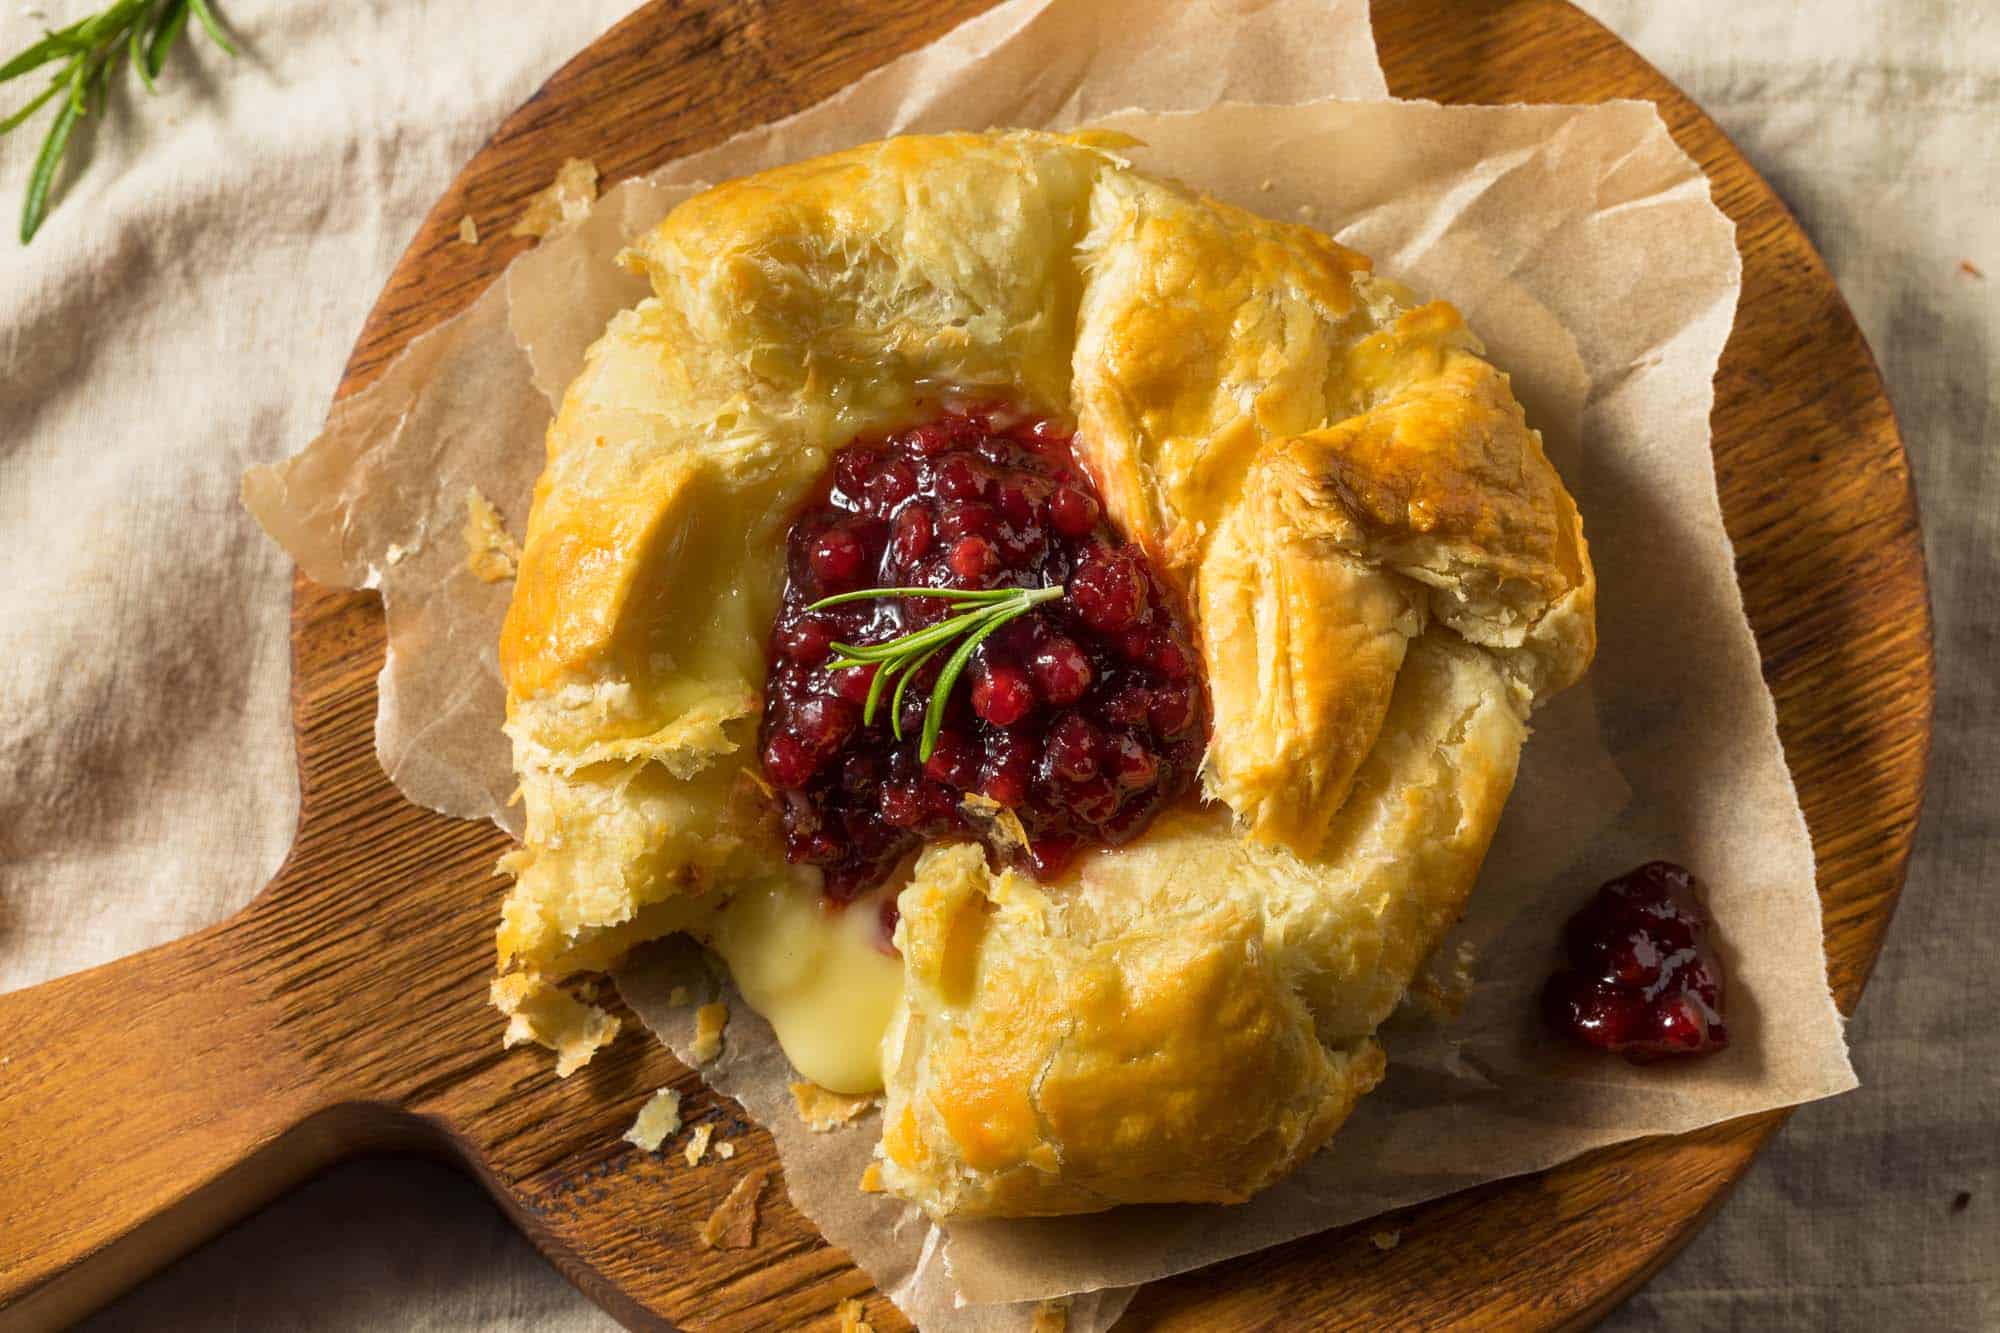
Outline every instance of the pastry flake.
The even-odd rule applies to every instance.
[[[620,1028],[620,1020],[593,1005],[582,1003],[538,976],[528,973],[513,973],[496,978],[490,988],[491,1001],[509,1020],[502,1044],[506,1049],[529,1042],[556,1052],[556,1073],[564,1078],[589,1061],[598,1049],[612,1042]]]
[[[695,1030],[690,1049],[691,1058],[698,1065],[712,1062],[721,1053],[724,1030],[730,1014],[725,1003],[714,1002],[698,1007],[695,1016]]]
[[[845,1125],[876,1104],[877,1099],[872,1096],[836,1093],[808,1081],[794,1081],[789,1086],[800,1120],[813,1132],[826,1133]]]
[[[672,1089],[664,1088],[655,1092],[641,1109],[632,1126],[623,1136],[623,1140],[646,1152],[657,1152],[665,1141],[681,1129],[680,1095]]]
[[[507,531],[503,519],[487,497],[476,488],[471,488],[466,493],[467,518],[462,536],[467,550],[466,564],[469,571],[483,582],[492,583],[503,582],[515,576],[521,553],[520,547]]]
[[[727,1249],[748,1248],[753,1245],[758,1217],[758,1199],[770,1175],[769,1170],[759,1169],[750,1172],[737,1181],[728,1194],[703,1225],[699,1233],[700,1242],[707,1249]]]
[[[510,228],[509,235],[540,239],[587,216],[591,205],[597,197],[599,175],[597,167],[590,160],[571,158],[564,162],[549,185],[530,198],[521,218]]]

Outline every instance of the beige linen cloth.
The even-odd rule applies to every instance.
[[[366,309],[423,211],[486,134],[560,62],[624,13],[629,0],[359,0],[330,6],[235,0],[227,8],[246,58],[179,56],[156,103],[117,102],[34,247],[0,241],[0,990],[25,985],[181,935],[245,903],[283,857],[297,809],[287,715],[287,565],[234,502],[242,468],[285,456],[313,434]],[[1919,478],[1937,614],[1941,688],[1931,796],[1901,915],[1849,1038],[1862,1090],[1804,1108],[1689,1251],[1609,1320],[1611,1328],[2000,1328],[2000,1035],[1989,998],[2000,950],[2000,684],[2000,133],[2000,5],[1942,0],[1594,0],[1586,4],[1707,107],[1790,202],[1825,253],[1885,367]],[[98,1316],[96,1327],[607,1329],[614,1326],[544,1263],[470,1183],[431,1163],[392,1159],[343,1167],[199,1251]],[[0,51],[83,9],[46,0],[47,17],[0,0]],[[0,142],[0,206],[11,220],[36,141]]]

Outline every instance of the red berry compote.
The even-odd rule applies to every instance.
[[[1207,708],[1201,663],[1186,623],[1141,550],[1112,531],[1093,482],[1072,453],[1070,433],[1046,420],[991,407],[948,411],[884,439],[860,439],[837,452],[825,492],[806,507],[789,534],[786,587],[771,633],[760,747],[764,773],[780,794],[789,859],[821,868],[828,897],[847,902],[881,880],[902,856],[929,840],[982,835],[961,804],[975,793],[1014,811],[1028,835],[1027,848],[992,848],[1038,877],[1053,877],[1086,847],[1130,841],[1166,805],[1192,789],[1206,741]],[[980,644],[946,702],[941,729],[927,761],[919,758],[925,712],[947,650],[914,672],[902,699],[902,740],[894,735],[886,696],[871,726],[862,717],[876,666],[828,669],[836,644],[881,645],[962,610],[928,597],[881,597],[809,611],[824,596],[878,587],[1032,590],[1056,586],[1066,592],[1014,619]]]
[[[1619,1053],[1636,1062],[1709,1054],[1726,1046],[1721,967],[1707,946],[1708,921],[1699,900],[1699,885],[1690,871],[1668,862],[1655,860],[1607,883],[1566,925],[1564,939],[1569,968],[1554,974],[1542,994],[1545,1017],[1557,1031],[1592,1048]]]

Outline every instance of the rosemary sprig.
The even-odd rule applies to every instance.
[[[227,55],[237,55],[207,0],[116,0],[102,11],[46,34],[0,66],[0,83],[5,83],[51,63],[59,63],[46,88],[0,122],[0,137],[19,127],[52,99],[62,98],[31,172],[23,204],[19,233],[22,244],[30,242],[45,218],[54,181],[78,119],[105,105],[112,76],[122,63],[129,63],[151,93],[168,57],[191,15]]]
[[[806,610],[818,610],[839,604],[885,597],[923,597],[940,599],[966,609],[933,625],[875,645],[832,644],[837,656],[827,663],[829,670],[876,666],[863,712],[864,725],[872,724],[885,689],[894,681],[890,703],[892,732],[901,741],[901,703],[910,680],[936,655],[957,640],[957,646],[941,669],[927,705],[919,749],[919,760],[927,763],[934,749],[949,695],[980,643],[1003,625],[1064,594],[1062,585],[1037,589],[963,590],[916,587],[874,588],[827,597],[810,604]]]

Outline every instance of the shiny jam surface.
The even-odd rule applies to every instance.
[[[786,588],[772,629],[760,744],[764,773],[780,795],[789,858],[821,868],[826,895],[845,902],[882,879],[903,856],[929,840],[987,834],[961,807],[971,793],[1013,810],[1028,836],[1025,849],[988,838],[994,854],[1042,878],[1056,875],[1085,847],[1127,842],[1194,783],[1206,739],[1207,708],[1200,660],[1186,624],[1141,550],[1112,531],[1093,483],[1076,462],[1068,433],[1046,420],[991,407],[949,411],[884,439],[861,439],[836,453],[826,494],[800,514],[789,534]],[[925,713],[946,652],[913,673],[901,705],[903,740],[895,738],[886,697],[872,725],[862,720],[875,666],[828,669],[835,643],[878,645],[954,614],[941,599],[887,596],[808,611],[823,596],[877,587],[1036,589],[1059,585],[1066,593],[1013,620],[980,644],[946,702],[942,726],[927,762],[918,757]]]
[[[1545,1017],[1556,1030],[1589,1047],[1622,1054],[1634,1062],[1703,1055],[1722,1049],[1729,1041],[1723,1018],[1723,972],[1707,944],[1708,920],[1700,902],[1698,882],[1690,872],[1672,863],[1656,860],[1608,882],[1566,925],[1563,939],[1569,967],[1553,975],[1542,994]]]

